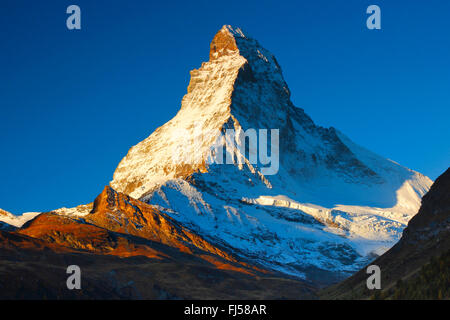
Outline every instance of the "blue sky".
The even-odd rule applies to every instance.
[[[273,53],[281,65],[295,105],[304,108],[317,124],[336,127],[356,142],[369,149],[425,174],[434,179],[450,165],[450,132],[448,125],[450,114],[450,1],[425,1],[329,1],[142,1],[132,0],[100,1],[96,0],[42,1],[2,0],[0,5],[0,121],[1,125],[0,146],[0,207],[14,213],[29,211],[46,211],[64,206],[68,207],[92,201],[109,182],[118,163],[131,146],[141,141],[176,114],[189,81],[189,71],[208,59],[209,42],[224,23],[239,26]],[[66,7],[72,4],[80,5],[82,15],[82,31],[69,31],[66,27]],[[365,9],[371,4],[379,4],[382,14],[382,30],[367,30]]]

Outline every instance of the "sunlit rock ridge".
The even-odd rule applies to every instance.
[[[212,241],[220,242],[239,254],[274,269],[311,280],[335,281],[389,248],[399,239],[406,224],[418,210],[422,198],[433,182],[425,176],[375,154],[357,145],[336,129],[317,126],[304,110],[294,106],[290,99],[290,91],[283,77],[280,65],[272,54],[238,28],[224,26],[214,37],[210,46],[210,60],[191,72],[191,79],[177,115],[131,149],[116,169],[111,187],[130,196],[156,206],[174,219]],[[244,159],[242,164],[218,164],[210,161],[215,146],[231,147],[240,143],[236,140],[232,141],[203,133],[233,129],[239,133],[252,129],[279,129],[279,169],[276,175],[264,175],[261,164],[252,164],[245,154],[233,154]],[[197,141],[202,132],[201,146],[194,149],[188,147],[190,139]],[[196,161],[179,161],[193,156]]]

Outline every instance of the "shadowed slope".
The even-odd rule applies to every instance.
[[[94,202],[93,212],[85,217],[86,221],[112,231],[133,235],[178,248],[183,252],[192,253],[192,250],[199,249],[218,255],[228,260],[235,261],[230,255],[211,244],[178,223],[173,219],[155,208],[155,207],[134,199],[124,194],[115,191],[111,188],[107,186]]]

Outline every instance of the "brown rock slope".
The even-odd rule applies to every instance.
[[[57,247],[62,251],[66,250],[72,252],[75,250],[100,254],[114,255],[124,257],[141,255],[150,258],[161,258],[166,256],[166,255],[139,241],[135,239],[112,232],[94,225],[86,224],[79,220],[51,213],[44,213],[29,222],[15,233],[28,236],[31,238],[42,240],[53,248]]]
[[[303,282],[285,278],[239,261],[230,254],[180,225],[153,207],[106,187],[96,199],[92,213],[82,218],[70,217],[53,213],[43,213],[14,232],[0,231],[0,299],[169,299],[173,298],[212,299],[314,298],[314,289]],[[82,270],[82,290],[69,291],[66,286],[66,268],[72,264],[79,265]]]
[[[0,220],[0,230],[8,231],[12,231],[13,230],[17,228],[5,222]],[[10,213],[0,208],[0,218],[3,217],[7,217],[12,214],[10,214]]]
[[[448,276],[450,268],[448,257],[450,253],[450,168],[435,181],[430,190],[423,198],[420,210],[410,221],[400,241],[387,252],[371,263],[380,267],[381,271],[381,280],[382,290],[378,292],[366,289],[366,280],[368,276],[365,268],[341,283],[325,290],[321,294],[323,299],[331,299],[398,298],[444,298],[438,288],[450,287]]]

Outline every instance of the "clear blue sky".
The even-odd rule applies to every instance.
[[[43,211],[90,202],[111,179],[116,166],[131,146],[139,142],[176,114],[189,81],[189,71],[208,59],[210,40],[223,24],[239,26],[277,56],[291,90],[294,104],[305,109],[317,124],[336,127],[362,146],[425,174],[434,179],[450,165],[450,1],[379,1],[317,1],[204,1],[70,0],[40,1],[0,0],[0,105],[1,123],[0,148],[0,207],[11,212]],[[66,7],[72,4],[80,5],[82,13],[82,31],[69,31],[66,27]],[[371,31],[366,28],[366,9],[371,4],[380,5],[382,12],[382,31]]]

